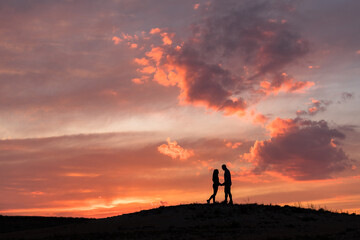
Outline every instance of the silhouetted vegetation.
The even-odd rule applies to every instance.
[[[314,209],[291,206],[285,206],[254,204],[237,204],[233,205],[217,204],[190,204],[175,206],[163,207],[102,219],[51,218],[31,217],[2,217],[2,226],[6,226],[13,230],[20,227],[16,232],[2,231],[0,239],[134,239],[226,239],[297,240],[317,240],[326,239],[330,240],[349,239],[360,239],[360,215],[333,212],[322,209]],[[27,228],[21,227],[22,220]],[[29,223],[33,219],[33,225]]]
[[[23,216],[4,216],[0,215],[0,233],[5,233],[10,232],[27,230],[32,229],[46,228],[51,227],[63,225],[75,223],[87,222],[92,219],[82,218],[59,217],[41,217],[33,216],[35,217]]]

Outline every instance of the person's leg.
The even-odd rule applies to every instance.
[[[225,198],[224,203],[227,203],[228,193],[228,186],[225,186],[224,188],[225,194]]]
[[[213,203],[215,203],[215,199],[218,189],[217,185],[216,187],[214,187],[213,199]]]
[[[213,198],[213,195],[211,195],[209,199],[207,201],[208,205],[209,204],[211,199]]]
[[[213,193],[207,201],[207,203],[210,203],[210,201],[212,198],[214,203],[215,201],[215,196],[217,192],[217,187],[213,185]]]
[[[211,196],[209,200],[209,202],[212,198],[213,200],[215,196],[214,194],[212,195]]]
[[[231,191],[229,188],[229,194],[228,192],[229,196],[229,200],[230,198],[229,204],[233,204],[232,196]]]

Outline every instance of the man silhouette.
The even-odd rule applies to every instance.
[[[231,176],[230,172],[227,168],[225,164],[224,165],[223,163],[222,168],[224,171],[224,183],[223,183],[220,185],[225,186],[224,189],[225,195],[225,199],[223,203],[227,204],[227,199],[229,195],[230,202],[229,200],[229,204],[233,204],[231,191],[231,187],[232,183],[231,180]]]

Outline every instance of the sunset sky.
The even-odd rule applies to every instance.
[[[355,0],[147,0],[5,0],[0,2],[0,215],[106,217],[166,205],[205,203],[212,193],[212,171],[217,168],[223,181],[222,163],[227,164],[233,179],[232,194],[235,203],[312,204],[330,209],[360,213],[360,14],[360,1]],[[216,199],[221,202],[225,196],[221,186]]]

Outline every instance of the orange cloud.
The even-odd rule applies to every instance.
[[[131,43],[130,46],[130,48],[134,48],[133,49],[138,47],[138,44],[134,43]]]
[[[320,101],[313,98],[310,99],[313,104],[317,104],[321,102]]]
[[[171,36],[172,38],[174,34],[170,34],[165,32],[163,33],[161,33],[163,43],[165,44],[163,45],[171,45],[173,41],[172,42]]]
[[[147,66],[143,68],[138,70],[139,72],[147,74],[151,74],[155,72],[156,70],[156,68],[152,66]]]
[[[301,93],[303,92],[309,88],[315,85],[315,83],[310,81],[298,81],[293,78],[288,76],[288,74],[284,73],[280,74],[282,75],[278,75],[271,81],[273,82],[267,81],[262,81],[260,84],[260,92],[262,92],[266,94],[267,95],[272,94],[276,95],[280,92],[290,92],[290,93],[294,92]]]
[[[106,90],[101,91],[101,94],[108,96],[116,96],[119,94],[115,91],[110,89],[106,89]]]
[[[122,36],[124,40],[126,40],[130,41],[136,39],[138,39],[138,36],[137,35],[133,35],[133,36],[128,34],[122,33]]]
[[[306,90],[315,85],[315,83],[310,81],[296,81],[292,79],[290,80],[285,82],[284,84],[284,88],[286,92],[295,92],[302,93]]]
[[[332,137],[330,144],[332,147],[336,148],[337,147],[336,142],[337,141],[333,138]]]
[[[295,113],[299,116],[307,115],[312,116],[317,114],[317,113],[326,111],[328,105],[332,104],[332,101],[318,100],[311,98],[310,97],[311,103],[307,103],[310,105],[307,110],[308,111],[303,110],[299,110]]]
[[[313,108],[309,108],[308,111],[311,113],[317,112],[318,111],[317,107],[311,107]]]
[[[133,83],[138,84],[138,85],[143,84],[148,81],[148,77],[147,76],[143,76],[140,78],[133,78],[132,81]]]
[[[186,160],[191,157],[195,155],[194,154],[193,150],[188,150],[183,148],[179,145],[178,145],[176,141],[171,142],[169,137],[168,139],[167,137],[167,144],[163,144],[158,147],[158,151],[163,154],[169,156],[174,159],[178,158],[181,160]]]
[[[39,191],[34,191],[30,193],[35,196],[43,195],[46,193]]]
[[[315,66],[310,65],[310,66],[307,67],[310,69],[319,69],[321,67],[317,65]]]
[[[270,136],[273,137],[274,137],[285,134],[287,132],[295,128],[297,128],[297,124],[296,124],[295,120],[291,119],[282,119],[278,117],[274,120],[266,127],[270,132]]]
[[[74,172],[68,172],[70,173],[65,173],[64,176],[73,177],[97,177],[101,174],[92,173],[88,173]]]
[[[224,140],[226,147],[234,149],[236,149],[244,143],[240,142],[233,142]]]
[[[115,36],[112,38],[112,40],[116,46],[117,45],[123,40]]]
[[[132,81],[133,83],[138,84],[142,84],[145,82],[141,80],[143,79],[138,78],[133,78]]]
[[[160,61],[163,55],[163,50],[164,52],[163,48],[159,47],[155,47],[150,50],[150,51],[146,53],[146,56],[154,60],[158,66],[160,63]]]
[[[158,68],[155,74],[154,75],[153,80],[157,82],[161,85],[166,86],[174,86],[178,83],[175,81],[171,81],[169,78],[168,73],[165,72],[162,68]]]
[[[161,32],[161,29],[159,28],[154,28],[150,30],[150,34],[156,34]]]
[[[258,115],[257,113],[254,119],[253,117],[253,121],[254,123],[264,125],[269,119],[270,118],[260,113]]]
[[[134,62],[140,65],[145,65],[143,66],[149,65],[149,60],[145,58],[142,58],[138,59],[140,58],[136,58],[135,57]]]
[[[239,157],[241,157],[241,161],[252,163],[255,167],[258,165],[256,159],[258,158],[256,157],[260,155],[260,150],[265,144],[265,142],[263,141],[255,141],[254,145],[250,148],[249,153],[244,153],[244,154]]]

